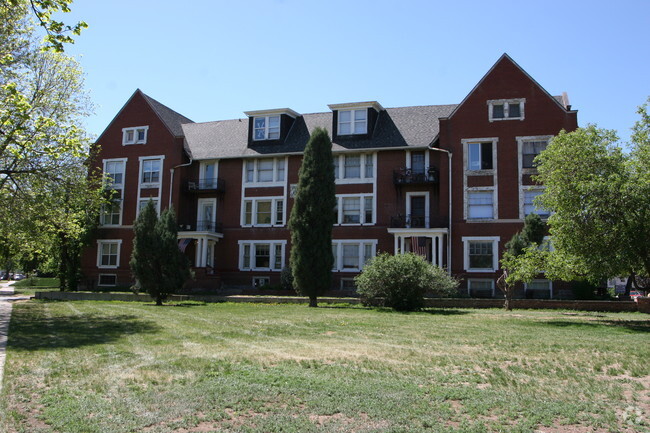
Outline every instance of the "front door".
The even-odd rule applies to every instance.
[[[216,216],[215,212],[216,206],[216,199],[200,199],[199,202],[197,220],[197,231],[208,231],[215,232],[215,226]]]
[[[426,223],[425,218],[426,214],[425,207],[425,196],[410,196],[410,228],[424,228]]]

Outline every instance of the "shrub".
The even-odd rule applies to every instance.
[[[366,265],[362,273],[355,278],[358,293],[364,298],[364,304],[381,305],[393,308],[399,311],[417,311],[423,307],[425,293],[430,292],[439,296],[448,296],[456,292],[458,281],[450,276],[442,269],[428,262],[422,257],[412,253],[408,253],[394,256],[387,253],[383,253],[370,260]]]
[[[281,283],[282,289],[289,290],[294,290],[293,283],[293,277],[292,270],[290,266],[286,266],[282,269],[281,274]]]

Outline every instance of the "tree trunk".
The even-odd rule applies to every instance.
[[[163,305],[163,301],[162,297],[158,296],[157,298],[156,296],[155,302],[156,300],[156,304],[157,306],[161,306]]]
[[[508,288],[505,294],[504,309],[507,311],[511,311],[512,309],[512,305],[511,300],[512,302],[512,297],[511,288]]]
[[[317,297],[315,296],[310,296],[309,299],[309,307],[318,307],[317,302]]]

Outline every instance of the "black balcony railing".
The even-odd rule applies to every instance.
[[[187,181],[187,190],[190,192],[225,192],[225,181],[221,178],[208,178],[206,179],[193,179]]]
[[[391,217],[390,226],[392,228],[443,228],[448,226],[448,220],[444,217],[428,217],[416,215],[399,215],[395,217]]]
[[[421,170],[406,168],[400,168],[393,171],[393,178],[396,185],[438,184],[439,180],[439,173],[437,168],[433,167],[429,167]]]
[[[213,221],[205,220],[200,220],[193,223],[179,225],[179,232],[185,232],[187,231],[198,232],[223,233],[223,228],[222,224]]]

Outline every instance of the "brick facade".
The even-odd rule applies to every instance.
[[[291,244],[287,223],[293,203],[291,192],[297,183],[302,151],[312,129],[318,126],[329,129],[339,173],[336,189],[339,219],[333,230],[333,250],[337,258],[333,292],[344,293],[366,259],[382,251],[393,253],[411,250],[416,241],[431,262],[450,267],[453,274],[464,279],[462,290],[467,293],[469,280],[473,281],[476,296],[491,296],[487,287],[496,278],[500,254],[509,238],[522,227],[524,210],[529,211],[535,185],[530,176],[535,169],[523,167],[532,155],[524,153],[563,129],[570,130],[577,128],[577,115],[563,98],[551,96],[505,54],[459,105],[384,108],[376,102],[330,105],[330,112],[301,115],[287,109],[249,112],[249,118],[196,124],[137,90],[95,143],[99,149],[96,166],[108,170],[107,161],[117,161],[109,170],[122,170],[123,183],[118,186],[120,201],[120,223],[116,225],[117,215],[100,229],[97,242],[84,253],[82,270],[88,286],[105,285],[127,286],[133,283],[128,264],[132,248],[132,224],[141,200],[154,196],[161,211],[172,204],[178,215],[180,241],[195,268],[196,279],[188,285],[211,290],[230,288],[250,289],[255,284],[279,284],[281,267],[287,266]],[[126,130],[146,125],[146,143],[124,144]],[[562,297],[559,285],[553,285],[553,297]],[[540,293],[522,290],[521,296],[536,297]],[[270,139],[255,139],[256,132]],[[538,282],[538,290],[548,283]]]

